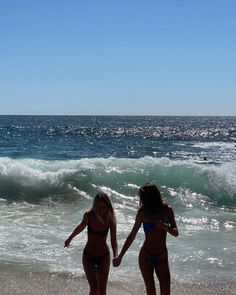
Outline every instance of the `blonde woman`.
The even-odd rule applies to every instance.
[[[113,266],[119,266],[124,255],[134,240],[138,231],[142,224],[145,235],[145,239],[139,254],[139,265],[144,281],[146,288],[146,295],[156,295],[156,290],[154,276],[154,271],[159,281],[161,295],[170,295],[170,273],[168,259],[168,252],[166,244],[166,238],[168,233],[174,236],[178,236],[178,231],[174,215],[172,208],[165,203],[157,186],[152,183],[148,183],[139,188],[140,209],[138,210],[133,228],[128,236],[118,257],[113,260]]]
[[[113,257],[117,257],[117,252],[116,223],[115,214],[109,197],[104,192],[99,192],[95,197],[91,210],[85,213],[81,222],[74,230],[67,240],[65,242],[65,247],[69,246],[72,239],[80,233],[87,227],[87,241],[83,253],[83,266],[90,288],[90,295],[105,295],[106,293],[107,284],[110,266],[110,252],[106,241],[109,230],[110,231],[112,251],[113,251]]]

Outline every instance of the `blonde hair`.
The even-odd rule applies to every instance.
[[[105,223],[111,220],[115,222],[116,222],[115,213],[111,202],[109,198],[106,193],[102,192],[98,192],[100,193],[97,193],[94,199],[92,207],[90,211],[91,212],[93,212],[98,219],[103,223]],[[108,209],[108,213],[106,217],[104,222],[104,216],[101,216],[99,213],[98,206],[100,202],[105,203]]]

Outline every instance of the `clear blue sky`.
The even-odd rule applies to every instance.
[[[230,0],[82,0],[0,0],[0,114],[57,114],[80,115],[84,114],[119,115],[236,115],[236,0]]]

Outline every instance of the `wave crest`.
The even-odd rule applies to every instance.
[[[0,158],[0,198],[10,201],[21,201],[38,202],[43,199],[51,197],[59,200],[68,201],[75,198],[78,199],[89,198],[96,193],[98,188],[107,187],[126,196],[133,196],[137,194],[137,187],[147,182],[154,182],[165,190],[166,187],[167,198],[172,196],[167,192],[174,189],[175,191],[183,189],[208,197],[210,201],[221,206],[236,206],[236,188],[235,177],[236,163],[234,162],[221,165],[202,165],[187,161],[171,160],[167,158],[161,158],[145,157],[137,159],[117,158],[109,157],[111,158],[85,158],[78,160],[56,161],[46,161],[35,159],[20,159]]]

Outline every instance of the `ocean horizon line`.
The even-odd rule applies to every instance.
[[[28,117],[152,117],[150,118],[157,117],[198,117],[202,118],[207,117],[207,118],[212,117],[212,118],[219,117],[228,117],[233,118],[231,117],[236,117],[236,115],[164,115],[144,114],[98,114],[0,114],[1,117],[7,116],[11,116]]]

